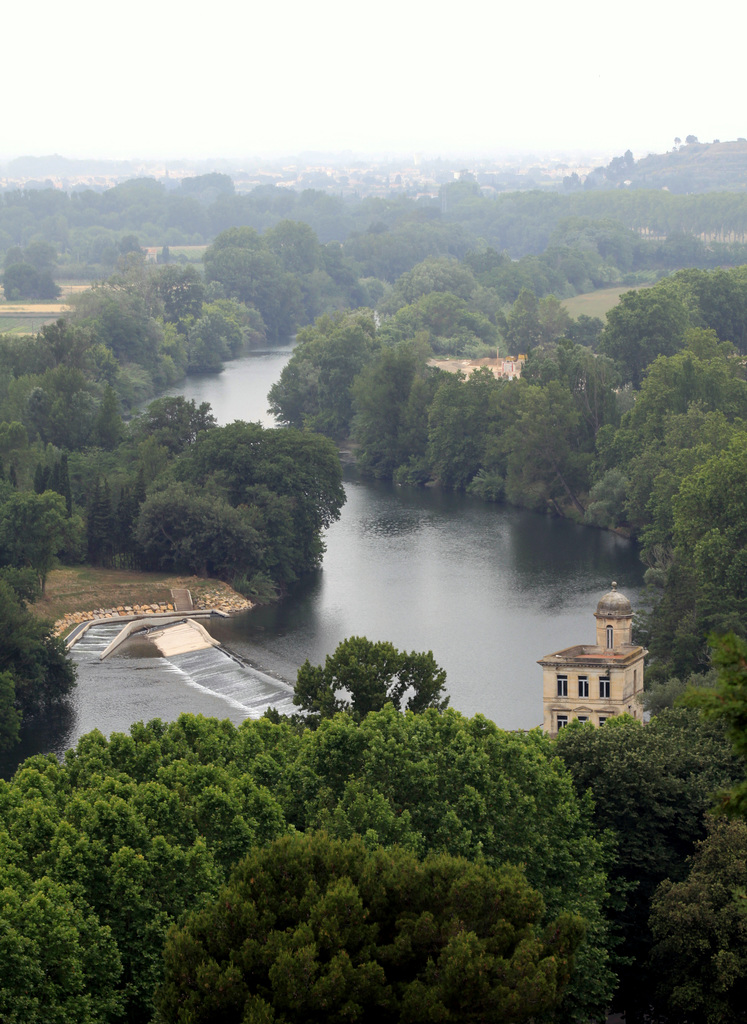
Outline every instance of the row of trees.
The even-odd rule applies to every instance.
[[[232,181],[225,175],[203,175],[173,191],[152,179],[132,179],[103,192],[79,191],[69,194],[53,189],[8,190],[0,196],[0,252],[41,241],[56,248],[69,263],[113,269],[122,253],[121,240],[134,234],[142,245],[208,244],[223,230],[243,225],[262,232],[287,219],[307,223],[323,243],[356,238],[364,250],[383,252],[380,246],[369,249],[370,237],[394,231],[402,248],[424,243],[435,228],[458,244],[459,236],[473,240],[481,238],[498,250],[507,249],[514,258],[543,252],[557,226],[569,217],[613,221],[623,229],[654,234],[655,239],[648,252],[659,250],[663,257],[683,239],[705,235],[727,239],[731,234],[743,239],[747,224],[747,208],[741,191],[721,192],[699,189],[693,178],[684,179],[689,195],[677,195],[660,187],[675,182],[671,167],[662,168],[670,180],[650,176],[641,189],[585,190],[562,194],[545,191],[511,191],[489,198],[481,194],[478,184],[466,178],[441,187],[439,198],[427,199],[401,196],[385,199],[334,196],[310,189],[299,192],[262,185],[243,195],[235,194]],[[687,155],[669,154],[666,160],[683,162]],[[653,171],[642,161],[637,166],[644,175]],[[700,260],[713,259],[713,255],[700,248]],[[410,265],[429,254],[421,251]]]

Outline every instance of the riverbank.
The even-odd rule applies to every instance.
[[[189,588],[195,609],[213,608],[230,614],[251,608],[254,604],[222,581],[194,576],[180,576],[124,570],[76,566],[53,570],[48,576],[45,594],[29,610],[37,616],[54,622],[56,635],[64,635],[76,624],[98,617],[117,617],[135,614],[155,614],[173,610],[172,589]]]

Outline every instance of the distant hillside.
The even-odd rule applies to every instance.
[[[597,168],[588,175],[584,183],[583,188],[602,188],[667,189],[674,193],[695,193],[713,191],[747,191],[747,139],[735,141],[706,143],[694,142],[677,144],[672,151],[662,154],[651,154],[635,162],[629,150],[624,156],[614,158],[607,167]],[[567,188],[576,184],[567,179]]]

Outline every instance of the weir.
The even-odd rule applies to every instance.
[[[293,683],[270,673],[224,644],[164,656],[154,643],[139,642],[136,635],[131,642],[122,643],[114,656],[101,660],[101,654],[121,634],[124,623],[103,619],[91,625],[73,648],[72,656],[78,666],[87,706],[94,699],[102,701],[95,718],[82,732],[88,731],[95,726],[105,731],[127,731],[132,721],[159,718],[170,721],[187,712],[222,718],[227,716],[237,725],[246,718],[260,718],[270,706],[285,714],[293,714]],[[165,625],[151,617],[139,620],[138,625],[160,633]],[[189,616],[172,614],[170,618],[178,623]]]
[[[164,657],[168,657],[220,646],[220,642],[211,637],[205,629],[193,617],[177,616],[159,617],[158,621],[138,619],[128,622],[98,657],[102,661],[108,657],[130,638],[135,637],[152,642]]]

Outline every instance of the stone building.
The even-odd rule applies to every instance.
[[[601,598],[596,608],[596,644],[574,646],[549,654],[539,660],[543,673],[544,731],[553,735],[574,719],[601,725],[610,717],[626,713],[642,721],[644,712],[635,697],[643,690],[644,659],[648,651],[632,642],[632,608],[629,600],[617,590],[617,583],[612,583],[612,590]]]

